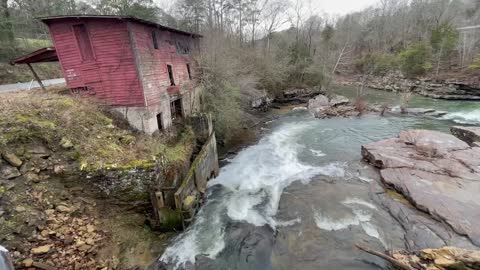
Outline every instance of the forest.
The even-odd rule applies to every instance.
[[[90,1],[68,0],[2,0],[2,14],[0,23],[1,61],[6,62],[13,57],[41,46],[50,44],[48,30],[35,18],[45,16],[64,14],[112,14],[133,16],[157,22],[168,26],[202,34],[202,52],[197,58],[202,67],[202,86],[205,90],[206,109],[215,112],[218,132],[228,138],[228,133],[241,125],[242,114],[252,97],[268,94],[274,97],[287,88],[298,87],[328,86],[335,76],[357,74],[368,76],[373,75],[384,75],[398,70],[408,77],[431,76],[474,76],[475,70],[480,68],[479,41],[479,32],[468,28],[480,24],[480,2],[473,0],[381,0],[376,4],[361,11],[341,16],[327,14],[313,7],[311,2],[299,0],[178,0],[168,5],[149,0],[94,0]],[[52,77],[59,76],[58,67],[45,65],[43,75]],[[0,75],[5,83],[16,72],[11,71]]]

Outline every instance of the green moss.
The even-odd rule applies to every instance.
[[[180,210],[179,209],[175,210],[173,210],[166,208],[162,208],[164,209],[160,209],[161,215],[163,216],[163,220],[160,225],[161,229],[164,230],[170,231],[181,230],[183,226],[182,221],[182,215]]]

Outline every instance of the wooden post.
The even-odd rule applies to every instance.
[[[46,91],[46,89],[38,75],[33,68],[30,63],[27,63],[27,64],[31,71],[33,75],[39,84],[41,88],[45,91]]]

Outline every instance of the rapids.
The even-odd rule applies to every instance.
[[[222,168],[218,177],[209,183],[207,203],[200,210],[193,225],[174,240],[159,260],[168,265],[168,269],[359,269],[387,269],[384,262],[355,250],[354,244],[363,243],[379,250],[395,248],[405,248],[403,228],[375,201],[375,195],[383,192],[377,172],[361,160],[360,145],[394,136],[402,130],[421,128],[448,132],[449,126],[456,122],[480,123],[479,103],[439,101],[415,96],[410,106],[449,111],[447,115],[440,119],[398,116],[383,117],[372,115],[349,119],[315,119],[307,111],[297,110],[269,124],[267,134],[255,144],[242,150]],[[365,96],[369,102],[387,103],[393,106],[398,105],[399,95],[380,91],[368,90]],[[341,88],[339,93],[352,98],[354,93],[353,89]]]

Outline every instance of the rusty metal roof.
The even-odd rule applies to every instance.
[[[53,47],[46,47],[37,50],[33,52],[27,54],[11,60],[10,63],[11,65],[20,64],[38,63],[43,62],[55,62],[59,61],[57,56],[56,49]]]
[[[38,17],[38,19],[47,24],[49,21],[67,19],[83,19],[81,18],[90,19],[114,19],[132,21],[153,26],[158,28],[177,33],[194,37],[200,38],[203,36],[196,33],[188,32],[169,27],[150,21],[131,16],[111,15],[60,15],[58,16]]]

